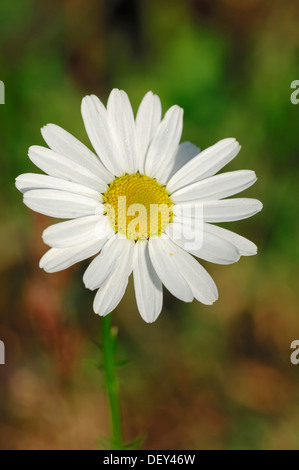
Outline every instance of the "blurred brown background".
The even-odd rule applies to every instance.
[[[138,315],[132,285],[114,315],[114,322],[119,328],[119,358],[130,358],[130,363],[120,369],[125,436],[129,440],[141,433],[145,436],[143,449],[299,449],[299,367],[290,363],[290,343],[299,337],[299,320],[296,272],[298,257],[297,201],[298,121],[299,105],[290,104],[291,82],[299,77],[298,5],[293,0],[191,0],[187,1],[89,0],[20,0],[0,3],[0,78],[5,84],[5,105],[0,106],[1,209],[0,244],[0,338],[6,345],[6,365],[0,365],[0,449],[92,449],[98,447],[98,438],[109,434],[107,404],[100,373],[88,364],[88,359],[96,359],[99,353],[94,344],[100,335],[101,319],[92,312],[93,293],[84,288],[81,277],[88,262],[56,274],[46,274],[38,268],[38,260],[46,250],[40,234],[54,220],[28,211],[14,185],[15,175],[36,169],[26,156],[29,145],[42,143],[39,128],[49,122],[61,125],[88,145],[80,114],[80,102],[84,94],[95,93],[105,102],[111,87],[123,88],[128,92],[135,110],[145,92],[151,89],[161,97],[164,111],[175,102],[185,109],[183,140],[189,140],[204,148],[225,137],[235,136],[243,146],[241,153],[226,169],[255,169],[260,180],[243,196],[256,197],[264,203],[264,210],[254,218],[227,225],[258,244],[259,254],[228,267],[203,263],[218,284],[220,298],[213,307],[207,307],[195,302],[186,305],[165,293],[164,309],[158,321],[152,325],[145,324]]]

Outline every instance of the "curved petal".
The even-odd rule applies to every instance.
[[[79,245],[86,242],[95,240],[106,239],[114,235],[114,233],[111,228],[107,217],[99,215],[90,215],[63,222],[50,226],[44,230],[42,237],[45,243],[52,247],[59,248],[66,248]]]
[[[147,175],[156,178],[160,183],[165,184],[167,179],[168,169],[177,151],[182,132],[183,120],[183,111],[180,107],[175,105],[170,108],[166,113],[163,119],[159,125],[149,147],[145,163],[145,171]]]
[[[179,252],[177,253],[176,262],[181,272],[185,279],[188,283],[195,298],[204,304],[209,305],[213,304],[217,300],[218,294],[217,288],[212,278],[202,266],[189,254],[183,249],[179,248]]]
[[[98,202],[93,199],[64,191],[43,189],[41,190],[32,190],[25,193],[23,199],[26,206],[35,211],[48,216],[59,218],[72,218],[90,215],[101,214],[103,211],[103,206]]]
[[[213,175],[215,174],[235,157],[241,148],[237,141],[233,138],[228,138],[222,140],[201,152],[182,167],[170,180],[167,185],[167,190],[172,193],[183,187],[191,184]]]
[[[148,241],[144,240],[138,240],[135,246],[133,272],[135,293],[138,309],[142,318],[148,323],[154,322],[157,318],[162,310],[163,294],[162,283],[156,273],[152,264],[149,254]]]
[[[119,263],[126,252],[127,246],[127,239],[113,237],[107,241],[103,248],[101,252],[90,264],[84,273],[83,280],[85,287],[91,290],[97,289],[103,285],[113,273]]]
[[[81,184],[100,192],[104,192],[106,190],[107,186],[99,177],[85,167],[77,163],[65,156],[57,153],[47,148],[39,146],[33,146],[29,148],[28,155],[31,161],[43,171],[51,176],[57,177],[77,183]]]
[[[183,211],[189,208],[191,209],[201,217],[203,213],[203,220],[206,222],[211,222],[215,223],[220,222],[225,222],[241,220],[252,216],[261,210],[263,206],[261,202],[255,199],[247,198],[237,198],[233,199],[212,201],[208,201],[189,203],[180,203],[173,206],[173,211],[174,215],[180,217]],[[203,209],[197,211],[197,207]]]
[[[103,166],[98,157],[76,138],[59,126],[52,124],[48,124],[41,129],[42,136],[49,147],[54,151],[67,157],[80,165],[85,167],[95,174],[105,183],[109,183],[112,179],[112,174]]]
[[[175,261],[175,251],[169,241],[169,240],[161,238],[155,239],[151,238],[149,241],[149,255],[154,268],[158,276],[167,289],[176,297],[186,302],[191,302],[194,296],[188,284],[182,275],[180,268]]]
[[[196,230],[196,227],[192,226],[192,221],[187,221],[183,220],[182,222],[175,222],[169,225],[166,232],[176,244],[193,255],[204,260],[218,264],[229,264],[237,262],[240,258],[240,254],[235,245],[207,231],[203,227],[203,231],[200,235]]]
[[[107,111],[103,104],[95,95],[83,97],[81,108],[81,111],[86,131],[92,145],[100,159],[108,170],[115,176],[120,176],[126,172],[126,161],[123,156],[121,150],[117,145],[115,134],[109,123]]]
[[[55,177],[42,174],[28,173],[20,175],[16,179],[16,185],[17,189],[23,193],[31,190],[38,189],[52,189],[64,191],[92,198],[99,202],[103,201],[102,200],[102,196],[99,192],[95,190],[79,184],[64,180],[60,178]]]
[[[135,173],[137,170],[137,156],[136,131],[134,117],[131,105],[127,94],[123,90],[113,89],[109,96],[107,106],[108,118],[110,123],[110,127],[114,130],[116,139],[117,139],[122,153],[123,158],[126,162],[126,171],[129,173]]]
[[[125,248],[122,257],[116,265],[111,275],[101,287],[96,294],[93,305],[95,313],[104,316],[111,312],[118,304],[124,295],[128,282],[128,278],[132,271],[133,255],[134,246],[135,244],[133,240],[126,239]]]
[[[229,242],[235,246],[238,250],[242,256],[251,256],[257,254],[257,247],[254,243],[242,236],[224,228],[212,224],[204,223],[203,228],[205,233],[209,233],[213,235]]]
[[[174,203],[202,200],[215,200],[225,198],[236,194],[243,191],[255,183],[257,179],[254,171],[246,170],[229,172],[207,178],[203,180],[184,187],[173,193],[171,198]]]
[[[63,249],[57,248],[52,248],[46,252],[44,256],[40,260],[39,266],[47,272],[51,273],[60,271],[65,269],[71,266],[76,263],[95,255],[96,253],[100,251],[102,247],[106,240],[94,240],[94,241],[81,244],[77,246]]]
[[[263,206],[261,202],[255,199],[247,198],[237,198],[235,199],[229,199],[225,200],[213,201],[204,202],[203,211],[204,221],[209,222],[226,222],[240,220],[250,217],[254,215],[261,210]]]
[[[162,113],[160,100],[158,96],[149,91],[144,97],[139,107],[136,118],[136,134],[138,153],[138,169],[141,174],[144,174],[145,170],[144,166],[145,162],[146,154],[148,150],[149,145],[161,120],[161,113]]]
[[[174,158],[173,164],[169,166],[169,171],[167,175],[167,181],[169,181],[172,176],[188,162],[193,158],[200,153],[200,148],[193,144],[189,142],[184,142],[179,145],[179,146],[176,154]]]
[[[181,248],[171,240],[167,239],[161,239],[159,240],[152,240],[156,242],[160,242],[160,246],[158,248],[158,243],[151,249],[151,239],[150,242],[150,252],[151,256],[153,251],[160,251],[160,257],[163,252],[164,257],[163,260],[166,265],[171,265],[173,270],[179,273],[180,276],[188,287],[194,297],[201,302],[208,305],[212,304],[217,300],[218,296],[217,288],[212,278],[207,272],[191,255]],[[163,251],[157,250],[161,248],[163,244]],[[155,256],[155,262],[157,261],[157,257]],[[155,268],[156,270],[156,264],[153,263]],[[160,280],[164,283],[163,279]],[[165,257],[166,253],[167,260]]]

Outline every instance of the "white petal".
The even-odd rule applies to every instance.
[[[196,226],[192,226],[192,221],[182,222],[183,223],[175,222],[170,224],[166,230],[166,232],[175,243],[193,255],[207,261],[219,264],[229,264],[237,262],[240,258],[240,254],[235,245],[211,233],[205,231],[205,224],[201,235],[196,230]]]
[[[238,198],[234,199],[231,199],[215,201],[209,201],[204,203],[203,213],[204,217],[204,221],[209,222],[224,222],[240,220],[247,218],[252,216],[261,210],[263,206],[261,202],[255,199],[247,198]]]
[[[166,113],[163,119],[159,125],[149,147],[145,163],[145,171],[147,175],[156,178],[162,184],[166,183],[169,170],[169,168],[177,151],[182,132],[183,120],[183,110],[179,107],[175,105],[170,108]]]
[[[83,277],[83,281],[86,288],[93,290],[98,288],[104,284],[111,275],[116,268],[118,264],[122,259],[125,254],[128,247],[126,238],[120,238],[114,237],[110,238],[104,246],[101,252],[90,264],[86,270]]]
[[[193,158],[200,153],[200,148],[189,142],[184,142],[179,145],[179,146],[173,162],[169,167],[169,172],[167,176],[167,180],[170,180],[174,174],[188,162]]]
[[[87,186],[100,192],[104,192],[108,186],[92,172],[85,167],[64,156],[44,147],[38,146],[33,146],[29,148],[28,155],[32,162],[42,170],[51,176],[57,177]]]
[[[254,171],[246,170],[241,170],[239,171],[228,172],[219,175],[210,177],[182,188],[172,194],[171,198],[174,203],[185,202],[199,200],[215,200],[229,197],[246,189],[255,183],[257,179]]]
[[[135,244],[135,253],[133,269],[134,283],[136,299],[139,312],[144,320],[149,323],[154,322],[160,314],[162,307],[163,295],[162,284],[154,269],[149,255],[148,242],[140,240]]]
[[[212,278],[202,266],[189,254],[183,249],[179,248],[179,250],[176,255],[176,262],[181,273],[191,289],[192,293],[196,299],[203,303],[203,304],[210,305],[217,300],[218,296],[217,288]],[[174,246],[176,245],[172,242]]]
[[[157,128],[157,127],[161,120],[161,103],[159,97],[155,95],[150,91],[144,97],[139,107],[136,118],[136,134],[138,153],[138,170],[142,175],[145,171],[144,167],[146,154],[150,143]]]
[[[111,228],[107,217],[99,215],[90,215],[92,216],[80,217],[80,218],[63,222],[53,225],[45,229],[42,236],[45,243],[52,247],[59,248],[67,248],[98,239],[106,239],[114,234]]]
[[[128,282],[128,278],[132,271],[133,255],[134,246],[135,244],[133,240],[125,240],[125,249],[121,258],[118,262],[112,274],[105,283],[98,291],[95,297],[93,306],[95,313],[104,316],[112,311],[118,304],[124,295]]]
[[[113,178],[111,173],[103,166],[98,157],[76,138],[59,126],[52,124],[48,124],[41,129],[43,137],[49,147],[54,151],[67,157],[82,166],[87,168],[105,183],[109,183]]]
[[[167,239],[156,240],[150,240],[150,253],[152,260],[152,252],[157,252],[163,244],[163,252],[162,249],[158,255],[154,255],[155,262],[153,262],[155,270],[157,265],[163,273],[163,263],[161,268],[157,262],[157,256],[164,256],[164,268],[170,264],[172,265],[172,270],[177,272],[188,287],[194,297],[202,303],[209,305],[216,301],[218,297],[217,288],[212,278],[207,272],[191,255],[181,248],[171,240]],[[156,243],[154,247],[151,247],[151,241],[156,242],[160,242],[160,247]],[[169,271],[165,278],[167,282],[170,276]],[[164,284],[168,288],[163,279],[161,279]],[[161,278],[160,273],[157,272],[160,278]],[[175,289],[173,293],[176,297]],[[165,256],[166,253],[167,259]]]
[[[106,240],[97,240],[90,242],[86,243],[73,247],[63,249],[57,248],[52,248],[48,251],[45,254],[41,259],[39,264],[40,268],[42,268],[47,272],[51,273],[63,270],[71,266],[76,263],[88,258],[94,255],[101,250],[102,247]]]
[[[126,161],[126,169],[128,173],[135,173],[137,170],[137,156],[136,131],[134,117],[131,105],[127,94],[123,90],[113,89],[110,94],[107,105],[108,117],[111,128],[115,130],[115,135],[118,140],[123,157]]]
[[[171,178],[167,185],[167,190],[171,193],[183,187],[201,180],[215,174],[235,157],[241,148],[234,138],[228,138],[220,141],[214,145],[206,149],[188,162]]]
[[[117,143],[114,130],[113,132],[108,121],[108,117],[107,110],[101,102],[94,94],[90,96],[87,96],[82,100],[81,111],[87,134],[94,148],[100,159],[108,170],[115,176],[120,176],[126,172],[126,162]]]
[[[35,211],[52,217],[63,218],[72,218],[90,215],[101,214],[103,211],[102,205],[93,199],[84,196],[57,190],[43,189],[41,190],[35,190],[29,191],[24,194],[24,203],[31,209]]]
[[[193,299],[193,295],[189,286],[181,274],[180,268],[175,261],[176,254],[179,249],[175,250],[171,244],[170,241],[162,238],[155,239],[151,238],[149,241],[149,252],[151,261],[158,276],[167,289],[176,297],[186,302],[191,302]]]
[[[100,202],[102,201],[102,196],[99,192],[85,186],[58,178],[42,174],[28,173],[20,175],[16,179],[16,185],[17,189],[23,193],[35,189],[54,189],[76,194],[92,198]]]
[[[173,210],[174,215],[180,216],[185,208],[190,208],[201,217],[201,211],[196,211],[196,208],[203,208],[203,220],[206,222],[226,222],[244,219],[252,216],[261,210],[263,206],[261,202],[255,199],[247,198],[236,198],[234,199],[212,201],[208,201],[189,203],[181,203],[174,205]]]
[[[214,235],[231,243],[237,248],[242,256],[251,256],[257,254],[257,246],[252,242],[244,237],[237,234],[231,231],[218,226],[207,223],[203,223],[205,233],[209,233]]]

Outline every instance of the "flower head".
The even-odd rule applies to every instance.
[[[247,239],[212,223],[240,220],[253,215],[263,207],[258,200],[246,198],[225,199],[253,185],[256,180],[255,172],[246,170],[216,174],[239,153],[240,145],[232,138],[224,139],[202,152],[194,145],[188,142],[180,143],[183,124],[183,110],[177,106],[172,106],[161,120],[161,102],[151,91],[146,94],[140,105],[135,120],[127,93],[114,88],[109,96],[107,109],[95,95],[85,97],[82,102],[82,114],[86,130],[95,152],[91,151],[68,132],[53,124],[46,125],[41,132],[49,148],[33,145],[29,150],[29,159],[47,174],[23,174],[16,178],[16,187],[24,193],[24,203],[30,208],[45,215],[69,220],[48,227],[43,233],[43,240],[52,248],[41,258],[40,267],[49,272],[57,272],[85,259],[96,255],[82,277],[86,287],[97,291],[94,301],[94,312],[105,316],[118,305],[126,289],[129,276],[133,272],[135,291],[138,308],[143,319],[148,322],[155,321],[162,309],[162,284],[176,297],[186,302],[196,299],[205,304],[212,304],[218,297],[217,288],[212,278],[193,256],[219,264],[227,264],[237,262],[241,256],[256,255],[256,246]]]

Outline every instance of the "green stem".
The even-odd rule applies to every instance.
[[[110,413],[113,449],[124,449],[123,439],[121,419],[121,415],[119,397],[119,384],[116,371],[116,360],[117,328],[112,326],[112,315],[111,313],[102,318],[102,336],[103,358],[103,366],[105,377],[105,383],[108,395],[110,409]]]

